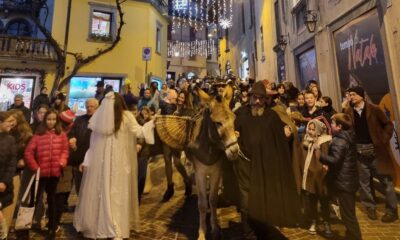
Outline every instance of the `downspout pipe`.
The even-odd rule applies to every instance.
[[[66,58],[67,53],[67,49],[69,37],[70,22],[71,14],[71,10],[72,0],[68,0],[67,15],[66,22],[66,26],[64,42],[64,57]]]

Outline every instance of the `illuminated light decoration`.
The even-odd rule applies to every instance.
[[[189,42],[171,41],[168,42],[168,49],[167,51],[168,57],[191,57],[197,55],[206,57],[210,55],[215,54],[217,49],[216,50],[215,40],[211,39],[209,40],[197,40]]]
[[[229,21],[231,20],[224,18],[226,19],[220,19],[219,22],[220,26],[224,29],[226,29],[232,27],[232,21]]]
[[[174,10],[179,10],[177,11],[184,10],[188,7],[189,0],[176,0],[172,1],[174,2],[173,4]]]
[[[222,0],[222,6],[223,6],[220,11],[220,17],[218,22],[223,29],[231,28],[233,25],[233,0],[229,0],[229,2],[227,5],[227,0]]]
[[[211,23],[218,23],[224,28],[229,28],[233,26],[233,0],[172,0],[171,2],[169,15],[170,14],[172,25],[172,29],[175,31],[180,28],[184,26],[192,27],[197,30],[201,30],[205,26],[210,26]],[[212,17],[208,16],[212,13]]]

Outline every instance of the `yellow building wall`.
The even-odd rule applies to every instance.
[[[135,1],[126,1],[122,6],[125,24],[122,29],[121,40],[115,48],[110,52],[100,57],[93,62],[80,69],[77,75],[110,76],[124,77],[133,83],[133,89],[137,89],[136,86],[145,81],[145,63],[142,59],[142,51],[143,47],[152,47],[152,52],[151,61],[148,62],[148,73],[159,77],[165,80],[166,74],[167,38],[167,29],[168,22],[161,14],[149,4]],[[67,48],[69,52],[80,52],[84,56],[88,56],[96,53],[98,49],[106,49],[110,44],[88,41],[90,15],[91,15],[89,2],[107,5],[115,5],[113,0],[98,0],[94,1],[80,0],[73,0],[72,5],[70,23],[69,39]],[[52,35],[62,45],[64,41],[66,23],[67,5],[67,1],[55,1]],[[155,53],[156,45],[156,31],[157,23],[162,26],[161,49],[161,54]],[[68,55],[66,75],[70,73],[73,67],[74,58]],[[46,81],[47,87],[52,87],[54,79],[54,74],[48,74]],[[119,24],[119,16],[116,16],[117,28]]]
[[[275,20],[274,5],[274,1],[269,0],[267,1],[260,1],[261,6],[260,8],[261,10],[259,18],[260,23],[263,27],[263,43],[261,40],[261,33],[260,26],[258,26],[257,33],[258,52],[259,64],[257,70],[257,80],[268,79],[273,82],[277,80],[277,65],[276,54],[273,50],[273,48],[276,43],[276,39]],[[261,47],[262,42],[264,45],[264,53],[261,52],[262,46]],[[263,56],[266,59],[262,62],[260,61]]]
[[[249,1],[244,2],[245,13],[244,17],[245,29],[245,33],[243,33],[242,26],[242,10],[241,6],[242,2],[235,2],[233,10],[234,14],[233,27],[229,29],[229,52],[225,53],[227,42],[226,36],[220,40],[220,54],[219,62],[223,71],[222,75],[225,75],[225,64],[229,59],[234,75],[239,76],[240,67],[243,61],[244,54],[249,59],[249,76],[257,80],[268,79],[271,81],[277,80],[276,55],[272,48],[276,43],[274,1],[268,0],[255,0],[255,25],[250,28],[251,17],[249,13],[250,5]],[[257,55],[257,59],[255,64],[252,58],[253,53]],[[261,41],[261,26],[263,26],[263,41]],[[257,49],[254,46],[254,41],[256,41]]]

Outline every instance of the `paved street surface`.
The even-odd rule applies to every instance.
[[[175,191],[175,195],[169,202],[165,203],[161,202],[162,197],[166,187],[166,183],[162,157],[149,165],[152,171],[151,177],[153,184],[151,192],[143,197],[140,211],[142,222],[142,229],[140,233],[132,233],[130,239],[151,240],[157,239],[164,240],[172,240],[197,239],[198,222],[197,199],[195,195],[189,199],[185,199],[184,194],[184,186],[180,177],[177,172],[174,172]],[[358,203],[357,214],[361,227],[364,240],[400,240],[400,221],[390,224],[383,224],[380,220],[374,221],[367,219],[366,214],[362,212]],[[240,218],[235,207],[227,207],[218,209],[218,214],[221,230],[221,239],[228,240],[235,240],[244,239],[241,235]],[[62,222],[62,230],[57,234],[57,239],[84,239],[76,233],[72,225],[72,213],[65,213]],[[300,239],[315,240],[324,238],[318,235],[310,235],[306,230],[299,228],[294,229],[280,229],[289,239],[297,240]],[[336,222],[332,227],[334,231],[343,236],[345,228]],[[31,231],[30,239],[44,239],[44,233]],[[383,216],[383,205],[382,200],[379,205],[378,212],[379,216]],[[72,194],[70,200],[70,205],[75,205],[76,201],[76,195]],[[12,233],[9,239],[16,239]]]

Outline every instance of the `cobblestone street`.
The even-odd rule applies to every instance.
[[[154,239],[167,240],[196,239],[198,224],[197,199],[195,195],[189,199],[185,199],[184,194],[184,186],[177,172],[174,173],[175,191],[175,195],[170,201],[165,203],[161,202],[162,196],[166,188],[163,159],[161,158],[150,164],[153,187],[150,193],[143,197],[140,211],[142,223],[142,229],[140,233],[132,233],[131,239],[149,240]],[[400,240],[400,221],[390,224],[383,224],[380,220],[374,221],[367,219],[366,214],[360,210],[360,205],[358,203],[357,212],[364,240]],[[244,238],[241,237],[240,216],[237,212],[235,207],[228,207],[218,209],[218,215],[222,234],[221,239],[238,240]],[[75,231],[72,225],[72,213],[65,213],[63,217],[61,231],[57,234],[57,239],[83,239]],[[318,235],[310,235],[305,229],[298,228],[294,229],[280,229],[289,239],[297,240],[300,239],[314,240],[325,239]],[[333,230],[343,236],[344,234],[344,227],[337,223],[332,224]],[[31,239],[37,240],[44,239],[44,233],[31,231]],[[379,217],[383,215],[384,206],[381,200],[378,210]],[[71,195],[70,204],[73,205],[76,203],[76,195]],[[15,235],[11,234],[10,239],[16,239]]]

